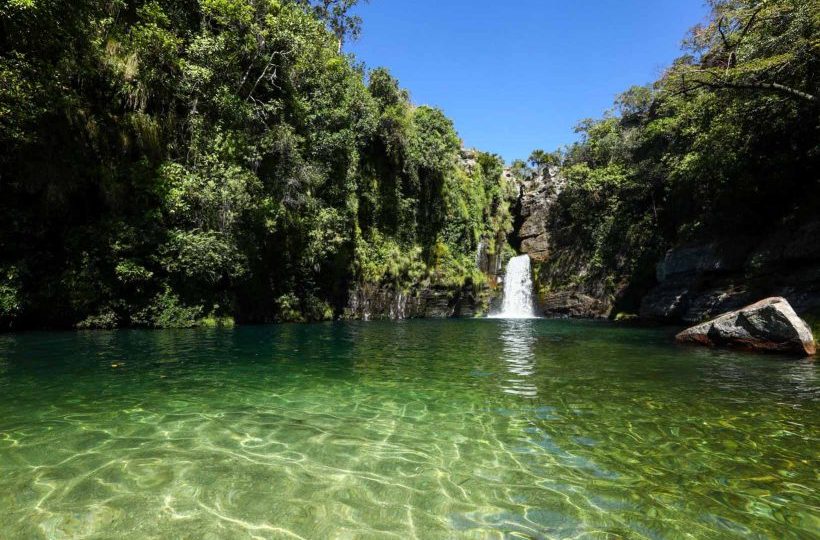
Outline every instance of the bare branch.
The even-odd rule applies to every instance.
[[[694,81],[698,86],[694,88],[686,85],[683,73],[681,77],[683,89],[681,93],[685,93],[691,90],[704,87],[716,89],[724,88],[734,89],[757,90],[767,90],[774,91],[800,98],[807,101],[813,102],[817,102],[817,96],[804,91],[787,86],[779,83],[771,82],[734,82],[726,80],[714,72],[707,70],[693,70],[691,71],[712,77],[713,81],[701,80]]]
[[[240,91],[245,84],[261,51],[264,46],[264,39],[260,47],[257,47],[253,58],[249,64],[249,66],[236,90]]]
[[[719,85],[726,88],[728,88],[755,90],[773,90],[806,100],[812,102],[816,102],[818,98],[814,95],[779,83],[760,82],[740,83],[723,82]]]
[[[763,10],[762,4],[753,14],[741,32],[741,34],[735,47],[736,48],[741,44],[751,28],[752,28],[758,16]]]
[[[274,57],[278,55],[283,57],[288,56],[291,52],[273,51],[265,67],[260,75],[255,82],[246,99],[250,99],[261,81],[267,74],[271,67],[274,67],[274,71],[270,78],[271,84],[276,87],[275,80],[280,66],[275,65],[273,62]]]
[[[731,48],[726,35],[724,31],[723,26],[726,17],[722,17],[718,22],[717,27],[719,33],[725,50],[728,52]]]

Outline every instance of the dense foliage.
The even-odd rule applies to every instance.
[[[558,287],[582,282],[596,294],[614,294],[628,285],[643,289],[653,281],[655,264],[669,247],[689,241],[764,234],[790,221],[803,222],[820,216],[820,108],[817,101],[820,96],[820,3],[816,0],[713,0],[710,23],[694,28],[685,43],[686,52],[654,85],[632,88],[617,99],[615,111],[599,120],[587,120],[578,125],[581,141],[553,155],[538,150],[530,160],[534,170],[559,163],[566,184],[553,211],[551,225],[557,256],[543,268],[542,280]]]
[[[111,327],[132,325],[154,327],[189,326],[235,317],[242,321],[325,319],[340,315],[353,282],[389,283],[404,287],[419,283],[474,283],[474,252],[481,238],[494,238],[509,220],[499,158],[481,153],[463,161],[459,139],[450,121],[437,109],[415,106],[387,71],[377,68],[366,77],[353,58],[340,53],[344,38],[358,32],[358,21],[349,15],[352,0],[74,0],[11,0],[0,4],[0,149],[0,327],[60,326]]]

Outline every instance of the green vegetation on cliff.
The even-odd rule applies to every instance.
[[[358,32],[358,20],[348,14],[352,0],[128,0],[98,1],[12,0],[0,6],[0,211],[0,327],[75,326],[86,328],[128,326],[167,327],[242,321],[317,320],[340,314],[353,282],[456,284],[474,283],[474,254],[478,243],[508,226],[508,207],[499,158],[477,152],[464,161],[454,125],[437,109],[412,106],[406,91],[382,68],[366,74],[352,57],[341,54],[343,39]]]
[[[820,2],[813,0],[711,0],[712,16],[706,25],[695,27],[685,42],[685,53],[654,85],[632,88],[618,98],[613,112],[598,120],[585,120],[578,126],[581,141],[554,155],[537,150],[529,160],[534,170],[558,164],[565,186],[551,211],[549,228],[554,256],[540,270],[542,288],[579,288],[596,297],[629,296],[623,309],[636,310],[635,300],[653,283],[655,266],[668,248],[688,241],[764,234],[791,222],[802,223],[820,217],[820,105]]]

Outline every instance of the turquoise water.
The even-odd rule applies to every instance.
[[[819,433],[820,429],[820,372],[813,362],[677,347],[666,330],[628,329],[594,323],[534,320],[472,320],[259,327],[177,332],[39,333],[0,337],[0,538],[816,538],[820,527]]]

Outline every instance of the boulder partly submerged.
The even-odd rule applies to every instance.
[[[680,343],[687,343],[711,346],[720,346],[740,348],[749,350],[788,353],[810,356],[816,354],[816,344],[809,326],[796,313],[786,299],[779,297],[766,299],[736,311],[727,313],[717,318],[686,330],[677,335],[676,340]]]

